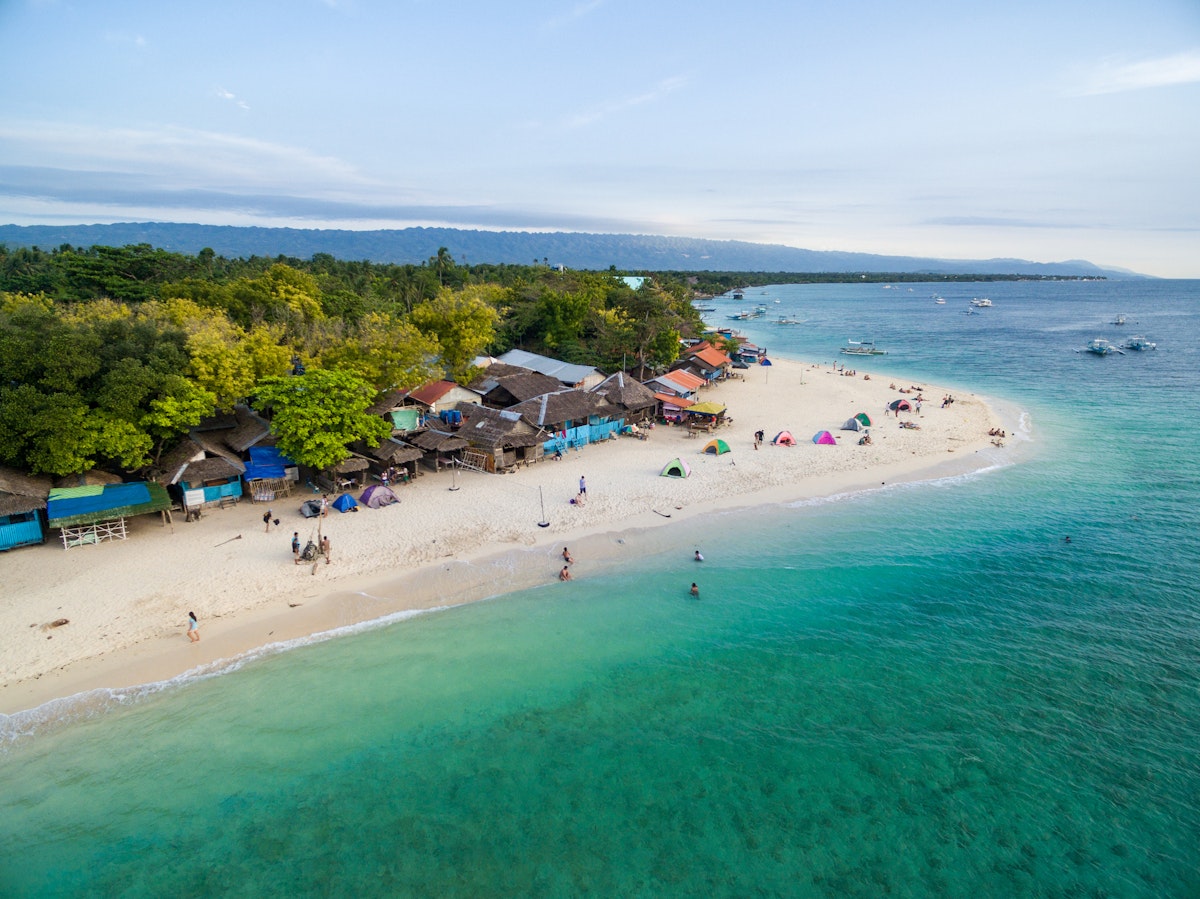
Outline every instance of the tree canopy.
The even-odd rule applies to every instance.
[[[205,417],[249,401],[270,403],[274,430],[296,459],[326,465],[348,441],[383,432],[351,411],[343,420],[306,396],[352,400],[347,409],[365,409],[381,390],[415,387],[440,378],[468,381],[475,357],[520,348],[610,370],[636,364],[665,367],[678,355],[680,337],[701,333],[702,322],[689,301],[690,289],[682,279],[654,278],[635,291],[613,272],[562,271],[536,261],[532,266],[459,264],[444,246],[420,266],[344,261],[321,253],[306,261],[286,257],[226,259],[209,250],[190,256],[142,246],[9,250],[0,244],[0,463],[37,473],[68,476],[96,466],[136,470],[149,464]]]

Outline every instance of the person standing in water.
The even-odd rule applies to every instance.
[[[199,642],[200,638],[197,619],[193,611],[189,611],[188,632],[189,642]]]

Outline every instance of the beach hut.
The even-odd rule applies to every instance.
[[[889,408],[894,412],[901,411],[911,411],[913,407],[907,399],[900,398],[894,401],[889,404]]]
[[[48,478],[38,478],[10,468],[0,468],[0,551],[22,546],[42,543],[44,539],[43,519],[52,485]]]
[[[376,509],[399,502],[398,498],[391,488],[380,484],[375,484],[367,487],[359,497],[361,503],[371,509]]]
[[[156,482],[134,482],[51,489],[47,502],[47,525],[59,529],[64,548],[99,543],[103,541],[128,538],[127,518],[155,512],[160,512],[166,525],[172,504],[165,487]]]
[[[342,493],[330,504],[340,512],[353,511],[357,509],[358,503],[349,493]]]
[[[703,447],[703,452],[708,454],[719,455],[730,452],[730,448],[724,440],[720,439],[712,439]]]
[[[856,416],[849,419],[841,426],[841,430],[858,431],[866,430],[867,426]]]
[[[685,478],[690,476],[691,471],[687,463],[677,458],[667,464],[659,474],[664,477]]]
[[[813,435],[812,441],[814,444],[821,445],[836,445],[836,438],[827,430],[822,430]]]
[[[772,440],[772,444],[784,446],[794,446],[796,442],[792,434],[788,431],[784,430],[779,432]]]

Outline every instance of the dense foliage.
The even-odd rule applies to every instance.
[[[613,272],[562,271],[545,264],[460,266],[444,249],[421,266],[342,261],[321,253],[306,261],[285,257],[226,259],[206,250],[193,256],[137,246],[0,250],[0,463],[36,473],[68,475],[104,465],[132,471],[148,465],[204,417],[245,402],[274,416],[274,432],[298,460],[322,467],[340,460],[351,440],[378,440],[382,431],[361,412],[380,390],[414,387],[436,378],[467,379],[476,356],[520,348],[602,368],[665,367],[678,356],[680,337],[698,333],[702,323],[689,301],[691,289],[681,278],[657,277],[635,290]]]

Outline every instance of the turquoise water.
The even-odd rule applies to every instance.
[[[765,301],[807,324],[743,328],[773,352],[827,361],[846,337],[871,337],[890,351],[869,368],[919,384],[924,379],[1011,400],[1031,423],[1015,465],[964,478],[817,503],[717,516],[667,552],[592,577],[413,619],[259,660],[229,675],[183,684],[10,740],[0,756],[0,892],[5,895],[740,896],[1192,896],[1200,894],[1200,547],[1200,442],[1195,433],[1200,367],[1200,284],[1194,282],[920,285],[912,293],[869,285],[767,288]],[[1092,336],[1120,337],[1109,321],[1119,311],[1160,347],[1152,353],[1098,358],[1074,352]],[[968,317],[960,312],[971,295],[991,296],[996,308]],[[697,538],[708,556],[701,569],[689,560]],[[2,722],[10,735],[27,728],[23,719]],[[685,593],[699,571],[700,601]]]

